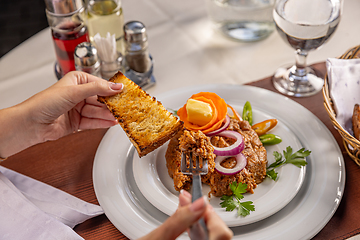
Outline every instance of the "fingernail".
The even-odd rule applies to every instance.
[[[120,83],[109,82],[109,85],[112,90],[117,90],[115,91],[122,90],[123,89],[123,85],[124,84]]]
[[[183,189],[180,190],[180,194],[181,194],[189,198],[191,198],[191,194],[187,191]]]
[[[196,200],[196,201],[191,204],[190,209],[190,210],[194,212],[202,210],[206,205],[208,202],[208,201],[204,195],[203,197]]]

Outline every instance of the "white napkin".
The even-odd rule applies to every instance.
[[[336,114],[336,119],[341,126],[348,132],[353,135],[352,124],[352,118],[354,106],[356,103],[360,104],[360,59],[343,59],[329,58],[326,63],[329,82],[329,89],[330,97],[333,101],[334,107]]]
[[[0,166],[0,239],[10,240],[23,239],[49,240],[53,239],[62,240],[83,239],[72,228],[76,225],[90,218],[103,214],[103,210],[100,206],[88,203],[58,189],[18,173],[4,167]]]

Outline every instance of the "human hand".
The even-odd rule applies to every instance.
[[[51,140],[55,140],[65,135],[79,130],[101,128],[106,128],[118,124],[116,120],[104,104],[97,102],[97,95],[106,96],[113,95],[121,91],[124,85],[120,84],[115,84],[83,72],[70,72],[52,86],[29,99],[23,104],[29,109],[31,109],[31,114],[32,124],[36,125],[43,141]]]
[[[52,86],[38,93],[22,103],[7,109],[1,110],[0,121],[4,125],[0,127],[9,133],[0,137],[0,156],[7,157],[28,147],[35,144],[50,140],[55,140],[66,135],[79,130],[101,128],[106,128],[118,124],[116,120],[104,104],[97,102],[97,95],[104,96],[108,96],[120,93],[124,85],[113,83],[86,73],[73,71],[67,74]]]
[[[179,196],[179,206],[176,212],[166,220],[163,224],[153,231],[147,235],[138,240],[149,240],[158,239],[171,240],[175,239],[184,232],[188,230],[190,226],[196,222],[203,216],[208,229],[209,240],[227,240],[232,238],[233,234],[232,232],[215,212],[212,207],[205,198],[205,197],[198,199],[193,203],[191,203],[191,194],[186,191],[182,190]]]
[[[206,204],[206,210],[203,216],[207,227],[209,236],[209,240],[225,240],[232,239],[233,235],[233,233],[227,226],[221,218],[216,213],[213,208],[210,204]],[[191,205],[191,195],[188,191],[183,190],[179,196],[179,206],[183,207],[186,206]]]

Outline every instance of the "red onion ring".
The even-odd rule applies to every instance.
[[[215,135],[223,131],[229,126],[230,122],[230,118],[227,114],[224,120],[224,124],[218,129],[210,132],[206,134],[206,135],[210,137]]]
[[[235,131],[225,130],[216,135],[230,138],[236,139],[236,142],[230,146],[222,148],[217,147],[213,146],[214,150],[214,154],[218,156],[234,156],[242,152],[245,146],[243,138],[241,134]]]
[[[238,173],[245,168],[247,164],[247,160],[244,154],[240,153],[234,156],[217,156],[215,159],[215,168],[220,174],[227,175],[233,175],[237,173]],[[220,163],[227,158],[229,158],[230,157],[235,157],[237,162],[237,163],[234,168],[229,169],[221,166]]]

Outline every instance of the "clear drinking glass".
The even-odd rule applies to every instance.
[[[206,0],[209,17],[212,21],[214,28],[230,39],[246,42],[258,41],[269,36],[275,29],[272,16],[272,12],[275,0]]]
[[[334,32],[339,24],[341,12],[341,0],[277,0],[273,12],[273,16],[276,28],[280,35],[291,47],[295,49],[296,57],[296,64],[288,69],[283,68],[279,68],[276,72],[272,80],[275,88],[282,93],[290,96],[301,97],[310,96],[319,92],[322,88],[324,81],[323,77],[316,73],[311,67],[306,65],[306,59],[309,51],[315,50],[325,43]]]

